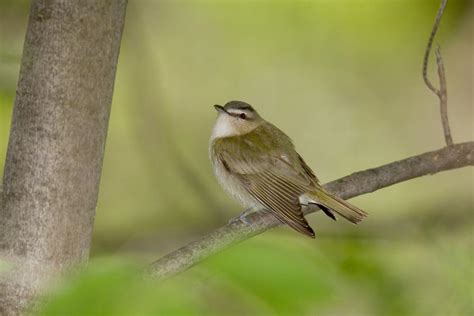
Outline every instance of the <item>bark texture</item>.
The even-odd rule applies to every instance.
[[[474,142],[467,142],[446,147],[442,149],[415,156],[374,168],[358,172],[352,174],[324,185],[327,190],[342,198],[346,199],[375,191],[388,186],[422,176],[436,173],[442,171],[474,165]],[[193,242],[174,251],[152,263],[146,270],[145,276],[157,279],[165,279],[186,270],[212,255],[274,227],[281,224],[274,216],[267,212],[256,212],[248,216],[249,224],[236,220]],[[316,211],[318,208],[310,207],[304,210],[306,214]]]
[[[32,0],[16,95],[4,174],[0,210],[0,255],[2,261],[6,261],[10,268],[0,281],[0,315],[12,315],[21,314],[45,281],[75,265],[87,260],[91,239],[116,69],[127,1],[123,0],[70,1],[50,0]]]

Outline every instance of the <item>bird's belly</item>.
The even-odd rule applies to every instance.
[[[235,199],[246,208],[254,207],[257,205],[261,204],[251,196],[247,191],[240,181],[233,175],[227,171],[223,164],[219,160],[215,159],[213,162],[215,175],[218,181],[223,188],[227,192]]]

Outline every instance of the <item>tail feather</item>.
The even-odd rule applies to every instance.
[[[325,215],[329,217],[335,221],[337,220],[337,219],[333,212],[329,209],[323,205],[315,203],[310,202],[310,204],[313,204],[318,206],[325,214]]]
[[[316,203],[320,204],[329,209],[335,212],[349,221],[356,224],[363,220],[368,214],[362,210],[338,197],[327,192],[321,189],[315,192],[311,193],[310,197],[314,198]]]

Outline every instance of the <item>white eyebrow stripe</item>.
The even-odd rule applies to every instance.
[[[240,113],[244,112],[244,110],[236,109],[229,109],[227,112],[231,114],[242,114]]]
[[[231,114],[240,115],[238,114],[244,113],[249,114],[251,111],[248,109],[230,109],[226,111],[230,114]]]

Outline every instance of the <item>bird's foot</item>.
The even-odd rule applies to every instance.
[[[231,224],[241,222],[248,225],[251,223],[247,217],[247,216],[255,211],[253,208],[249,208],[247,209],[237,216],[234,217],[229,220],[229,224]]]

